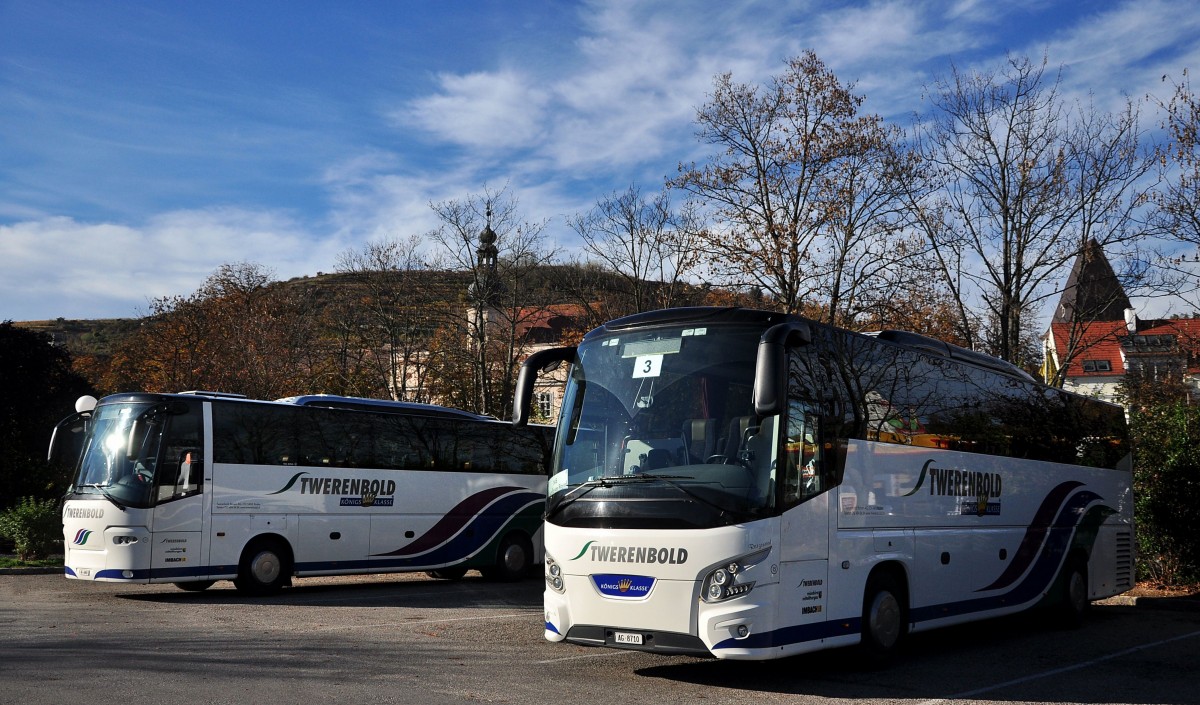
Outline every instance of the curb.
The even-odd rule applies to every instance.
[[[46,567],[27,567],[5,568],[0,568],[0,575],[22,575],[45,574],[62,574],[65,568],[61,566],[48,566]]]
[[[1145,609],[1176,611],[1200,611],[1200,595],[1193,595],[1174,597],[1135,596],[1119,595],[1094,602],[1097,605],[1135,607]]]

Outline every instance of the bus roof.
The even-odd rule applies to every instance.
[[[278,399],[277,402],[301,406],[314,406],[345,409],[378,411],[433,416],[461,418],[484,421],[495,421],[494,417],[483,415],[460,409],[430,404],[322,394],[289,397]]]

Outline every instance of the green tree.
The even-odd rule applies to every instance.
[[[66,470],[47,466],[46,455],[52,430],[56,423],[73,411],[75,401],[82,395],[95,393],[87,381],[73,371],[70,353],[65,348],[55,345],[48,335],[15,326],[11,321],[0,323],[0,508],[11,505],[20,497],[51,498],[60,495],[70,482]]]
[[[1139,576],[1168,585],[1190,584],[1200,580],[1200,410],[1183,403],[1173,403],[1140,409],[1133,413],[1132,427],[1136,447],[1134,480]]]

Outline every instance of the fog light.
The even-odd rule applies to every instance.
[[[739,625],[736,630],[738,638],[745,638],[749,633],[748,627],[745,625]]]
[[[554,559],[554,558],[547,553],[545,557],[546,572],[545,579],[548,586],[557,593],[564,593],[565,587],[561,568]]]

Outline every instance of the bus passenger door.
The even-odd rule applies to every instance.
[[[832,454],[823,446],[819,417],[802,402],[793,399],[789,405],[782,461],[777,464],[783,473],[777,495],[782,511],[780,522],[780,590],[778,627],[820,623],[826,621],[829,541],[831,516],[830,500],[832,480],[825,457]]]
[[[177,578],[183,581],[203,576],[206,572],[203,541],[204,479],[205,471],[201,407],[195,403],[189,403],[188,413],[170,416],[163,433],[163,447],[154,473],[153,508],[151,519],[151,578]]]

